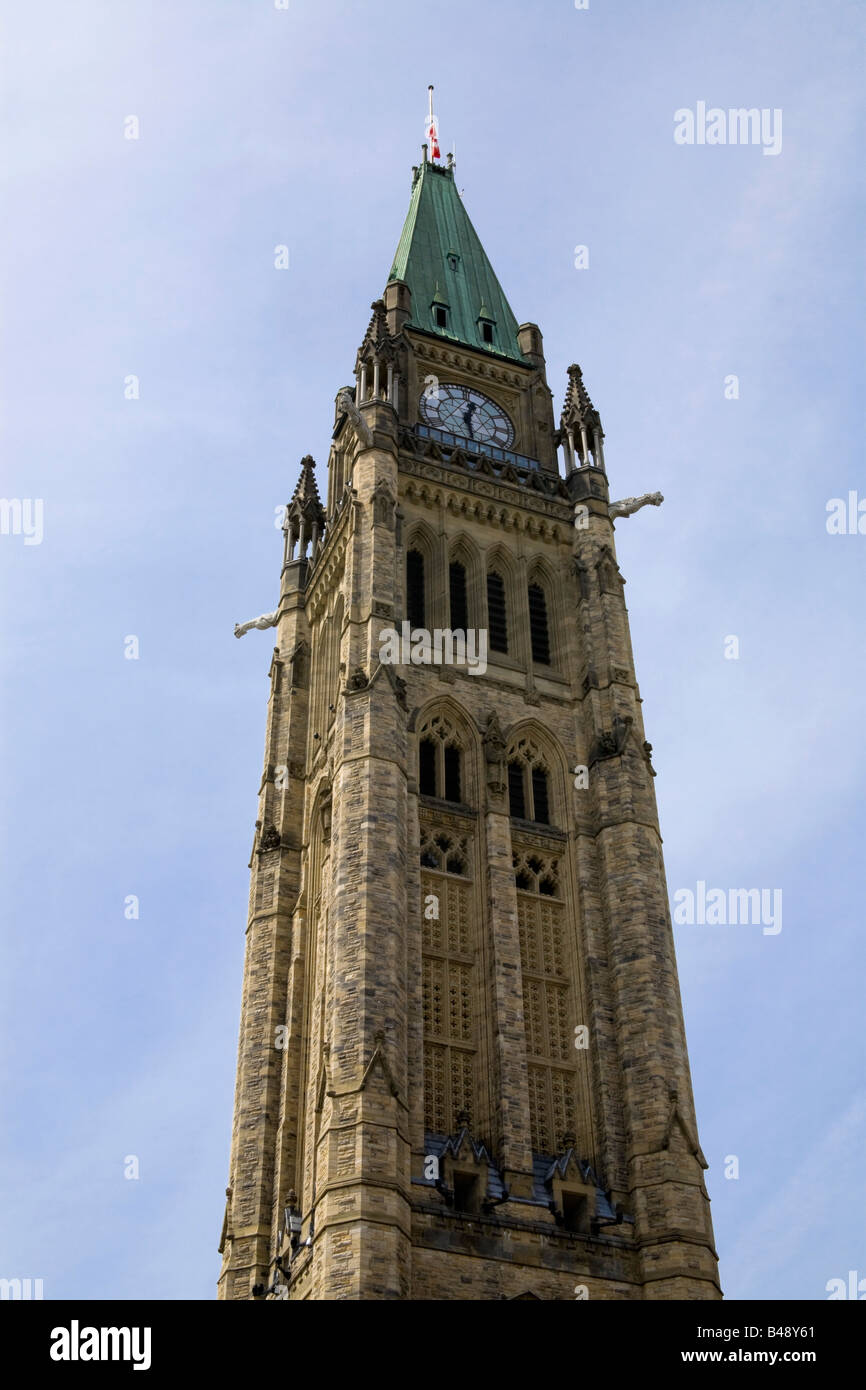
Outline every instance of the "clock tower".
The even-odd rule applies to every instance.
[[[570,367],[557,424],[538,326],[516,320],[456,189],[453,165],[429,161],[425,146],[396,254],[356,356],[351,383],[337,391],[323,502],[308,456],[286,512],[278,607],[257,625],[276,628],[251,878],[230,1173],[222,1237],[219,1297],[301,1300],[714,1299],[721,1297],[689,1072],[653,783],[614,535],[614,517],[637,506],[610,505],[602,425],[577,366]]]

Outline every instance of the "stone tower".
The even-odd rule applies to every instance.
[[[250,894],[230,1175],[221,1247],[223,1299],[715,1299],[721,1296],[688,1064],[653,782],[614,537],[601,423],[576,365],[571,368],[557,428],[538,327],[517,322],[466,213],[451,167],[428,162],[426,147],[392,269],[356,356],[354,382],[337,393],[324,506],[307,456],[288,508]]]

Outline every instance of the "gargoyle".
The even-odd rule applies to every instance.
[[[281,843],[281,839],[280,834],[274,825],[270,824],[265,830],[261,838],[259,847],[260,851],[269,851],[280,847]]]
[[[611,519],[629,516],[647,505],[660,506],[664,499],[660,491],[635,497],[626,498],[609,504],[608,511]]]
[[[240,624],[235,624],[234,631],[235,637],[240,638],[253,628],[263,630],[277,625],[278,612],[278,611],[263,615],[253,620]]]
[[[633,724],[633,716],[622,717],[618,714],[613,717],[611,729],[600,732],[593,743],[588,761],[590,766],[597,762],[620,754],[624,748]]]
[[[348,388],[344,388],[339,392],[337,401],[338,407],[349,419],[362,443],[366,446],[370,446],[373,441],[373,434],[356,405]]]

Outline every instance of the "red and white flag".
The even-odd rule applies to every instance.
[[[427,131],[427,137],[430,147],[430,155],[431,159],[437,159],[441,158],[438,140],[438,123],[436,118],[433,113],[433,86],[428,87],[429,103],[429,111]]]

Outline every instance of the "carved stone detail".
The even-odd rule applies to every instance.
[[[581,562],[576,556],[573,561],[573,569],[579,583],[581,600],[588,599],[591,595],[591,589],[590,572]]]
[[[617,756],[622,753],[626,743],[634,721],[632,716],[623,717],[617,714],[613,719],[611,729],[603,731],[597,735],[589,755],[588,764],[591,768],[596,762]]]
[[[339,394],[337,404],[339,409],[349,420],[361,444],[368,448],[373,442],[373,434],[356,405],[348,388],[344,388]]]
[[[635,513],[645,506],[650,505],[658,507],[663,503],[665,497],[659,492],[654,492],[635,497],[626,498],[609,504],[608,513],[611,518],[625,518]]]
[[[618,593],[624,581],[610,547],[603,546],[595,566],[598,579],[600,593]]]
[[[240,638],[252,629],[257,629],[264,630],[277,625],[278,614],[278,610],[272,612],[240,624],[235,624],[234,629],[234,634],[236,638]]]
[[[332,806],[332,795],[329,789],[323,796],[320,805],[320,814],[322,829],[322,839],[325,844],[329,843],[331,838]]]
[[[273,824],[269,824],[264,831],[259,846],[259,853],[280,849],[281,839],[279,832]]]
[[[505,756],[507,745],[497,714],[493,712],[488,715],[483,741],[486,764],[488,794],[493,801],[500,801],[504,796],[506,788],[505,771]]]
[[[474,473],[467,470],[433,466],[429,459],[425,461],[409,457],[404,450],[400,458],[400,472],[421,479],[426,479],[437,482],[450,489],[459,486],[462,491],[512,506],[519,506],[521,513],[532,511],[534,520],[539,514],[561,523],[565,529],[573,529],[572,509],[569,502],[544,499],[539,493],[530,492],[519,483],[512,485],[480,480]],[[482,512],[482,518],[499,523],[498,515],[486,518]],[[520,489],[519,500],[515,495],[515,486]],[[423,495],[417,499],[424,500]]]
[[[380,524],[393,531],[395,527],[395,517],[396,501],[391,491],[382,480],[374,490],[371,497],[372,512],[371,525],[375,526]]]

